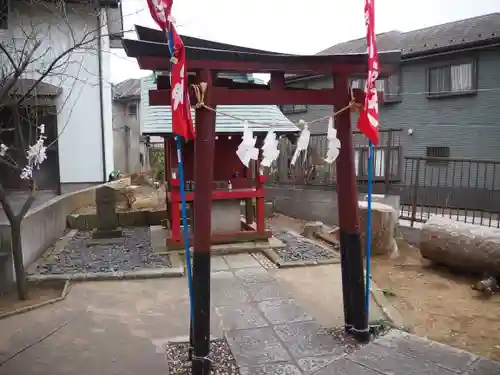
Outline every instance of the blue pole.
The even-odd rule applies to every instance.
[[[371,247],[371,216],[373,181],[373,145],[371,141],[369,143],[368,173],[368,200],[366,238],[366,248],[365,252],[366,258],[366,277],[365,292],[367,315],[367,319],[369,319],[370,303],[370,269]]]
[[[193,309],[192,275],[190,250],[189,239],[189,231],[187,219],[187,209],[185,189],[184,172],[183,167],[182,152],[182,143],[181,138],[178,134],[176,137],[177,155],[179,170],[180,189],[181,195],[181,206],[183,229],[183,233],[185,252],[185,258],[186,262],[188,283],[188,287],[190,302],[190,318],[192,323],[193,318],[194,308]]]
[[[183,235],[185,251],[185,257],[187,270],[188,286],[190,305],[190,320],[192,325],[194,324],[193,320],[194,314],[193,288],[192,285],[192,271],[189,238],[189,230],[187,220],[187,209],[185,189],[185,184],[182,154],[182,143],[181,136],[177,135],[176,138],[176,144],[179,173],[181,200],[181,208],[183,228]],[[173,48],[173,36],[170,28],[168,32],[169,43],[168,44],[170,54],[172,57],[174,53]]]

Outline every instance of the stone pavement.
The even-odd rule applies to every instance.
[[[236,361],[244,375],[284,374],[289,375],[329,375],[333,374],[366,375],[386,374],[391,375],[439,375],[457,374],[478,375],[500,375],[500,365],[485,359],[479,359],[474,355],[395,330],[383,337],[351,354],[348,353],[348,348],[333,337],[326,334],[316,320],[303,309],[290,293],[282,288],[273,276],[248,255],[241,255],[216,259],[213,266],[218,271],[213,273],[213,305],[221,320],[225,335]]]
[[[467,353],[401,333],[397,331],[351,354],[345,355],[345,350],[335,339],[320,332],[314,309],[303,310],[279,277],[281,270],[267,272],[251,255],[213,257],[212,299],[214,311],[212,315],[212,336],[221,337],[224,331],[238,364],[242,366],[242,375],[289,375],[374,374],[409,375],[459,374],[474,375],[500,375],[500,367],[494,363]],[[163,348],[170,340],[187,335],[189,316],[186,278],[172,278],[167,279],[108,282],[90,282],[74,284],[67,298],[59,303],[0,321],[0,375],[70,374],[75,375],[135,375],[143,373],[150,375],[166,375],[168,366]],[[339,311],[331,311],[332,316]]]

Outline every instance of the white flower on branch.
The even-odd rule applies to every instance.
[[[9,148],[4,144],[2,142],[0,145],[0,157],[5,157],[6,154]]]
[[[22,169],[20,177],[25,180],[27,179],[31,179],[33,175],[33,168],[40,169],[40,165],[47,159],[46,148],[44,142],[46,138],[43,134],[45,133],[45,125],[43,124],[39,126],[40,134],[35,144],[30,146],[26,153],[27,165]]]

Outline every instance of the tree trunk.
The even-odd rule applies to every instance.
[[[437,216],[432,216],[421,228],[420,250],[422,257],[432,261],[437,264],[441,264],[459,270],[475,273],[494,275],[500,275],[500,229],[459,222],[451,219]]]
[[[11,229],[11,244],[15,270],[16,282],[18,296],[20,300],[28,300],[28,291],[26,278],[23,261],[23,257],[21,235],[21,227],[22,219],[18,218],[11,221],[10,225]]]

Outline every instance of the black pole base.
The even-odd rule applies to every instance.
[[[365,296],[365,288],[363,260],[360,233],[350,233],[340,230],[340,246],[341,260],[343,297],[344,305],[345,327],[346,332],[352,334],[354,338],[360,342],[365,342],[369,341],[370,337],[368,322],[368,317]]]
[[[371,335],[369,328],[363,331],[359,331],[355,329],[352,329],[350,333],[359,343],[367,343],[370,341]]]
[[[193,328],[193,324],[191,318],[190,320],[190,324],[189,341],[188,360],[191,361],[192,361],[194,350],[194,341]]]
[[[192,364],[192,374],[195,375],[209,375],[211,367],[211,360],[207,358],[203,358],[193,357]]]
[[[201,252],[196,250],[193,254],[193,288],[194,310],[194,318],[192,324],[192,339],[193,343],[192,368],[192,375],[209,375],[211,364],[209,359],[210,343],[210,311],[211,307],[210,298],[211,260],[209,251]]]

